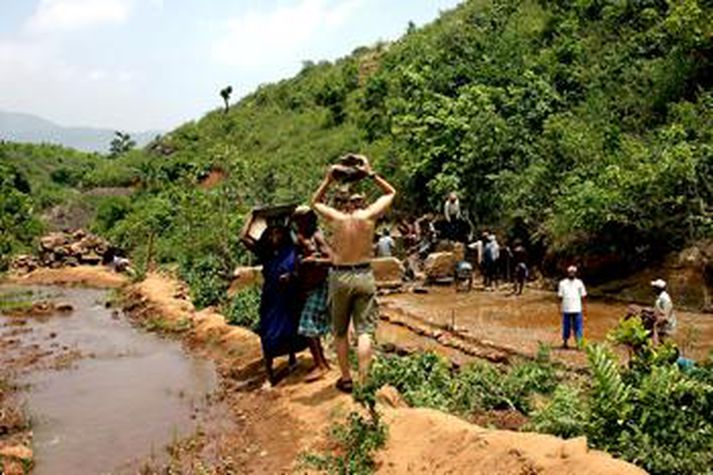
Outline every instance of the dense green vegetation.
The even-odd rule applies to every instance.
[[[90,154],[54,145],[37,145],[0,142],[0,246],[0,272],[6,268],[11,255],[31,250],[34,240],[43,232],[56,225],[51,219],[44,220],[40,217],[54,207],[61,208],[61,214],[71,217],[70,221],[88,224],[93,221],[98,209],[100,216],[95,225],[98,231],[102,231],[124,216],[115,204],[129,201],[126,196],[112,196],[112,188],[128,187],[138,181],[141,171],[140,163],[146,158],[142,152],[126,153],[115,160],[96,154]]]
[[[177,262],[199,305],[219,303],[232,265],[245,259],[236,238],[242,216],[252,205],[290,201],[305,202],[321,177],[324,166],[346,151],[364,151],[401,190],[396,211],[415,213],[438,205],[446,191],[458,190],[470,219],[478,226],[495,226],[508,235],[524,238],[536,256],[615,256],[605,261],[618,270],[641,266],[654,257],[712,233],[711,201],[713,177],[712,5],[704,0],[582,0],[574,2],[551,0],[469,0],[423,28],[412,28],[396,42],[360,49],[335,62],[307,62],[295,77],[259,88],[226,111],[221,107],[151,143],[144,151],[122,150],[108,157],[91,156],[73,157],[71,166],[55,162],[56,153],[23,149],[38,160],[25,160],[25,176],[41,174],[50,186],[33,199],[40,208],[55,201],[55,184],[77,187],[135,186],[135,195],[97,200],[95,229],[134,253],[136,261]],[[196,186],[212,172],[222,177],[213,186]]]
[[[335,63],[307,63],[296,77],[258,89],[225,112],[219,109],[170,133],[154,146],[146,180],[156,185],[147,202],[151,203],[182,179],[194,182],[216,167],[229,174],[223,188],[232,190],[234,202],[242,211],[256,203],[305,201],[322,175],[323,166],[348,150],[365,151],[402,191],[397,209],[414,212],[438,205],[445,192],[458,189],[471,219],[478,225],[495,225],[511,236],[520,235],[543,253],[616,256],[616,268],[639,265],[662,252],[711,233],[713,96],[712,87],[711,2],[688,0],[595,1],[471,0],[421,29],[412,29],[395,43],[360,49]]]
[[[386,383],[397,388],[409,404],[418,407],[433,407],[466,417],[485,411],[500,410],[517,411],[530,420],[522,429],[555,434],[565,438],[586,435],[590,445],[641,466],[653,474],[688,474],[709,473],[713,463],[713,359],[688,368],[677,363],[677,352],[673,343],[654,348],[647,339],[636,344],[637,350],[627,366],[623,366],[607,345],[587,346],[588,365],[587,376],[572,379],[571,375],[559,374],[543,351],[537,360],[523,362],[504,368],[481,362],[454,371],[444,359],[432,354],[417,354],[407,357],[381,357],[374,363],[368,384],[357,392],[356,397],[371,402],[376,391]],[[613,335],[645,333],[639,320],[622,325]]]

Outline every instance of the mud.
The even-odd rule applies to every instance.
[[[561,345],[559,303],[555,293],[528,289],[522,296],[513,296],[506,290],[493,292],[473,291],[469,293],[456,293],[451,287],[430,287],[427,294],[406,293],[387,296],[382,299],[382,311],[389,319],[405,320],[438,328],[449,329],[455,328],[458,333],[487,347],[500,348],[507,352],[535,354],[540,343],[552,345],[554,358],[568,360],[581,360],[583,355],[577,351],[557,349]],[[697,359],[704,358],[713,346],[713,315],[682,311],[677,311],[678,329],[675,337],[686,356]],[[594,300],[587,303],[585,322],[585,340],[601,342],[626,312],[627,303],[600,300]]]
[[[198,416],[210,401],[210,395],[217,386],[217,374],[213,364],[206,360],[191,357],[183,351],[181,344],[135,329],[125,316],[106,307],[107,291],[42,287],[74,307],[73,313],[57,313],[48,317],[20,319],[9,316],[0,316],[0,356],[4,368],[12,368],[14,382],[27,389],[19,394],[32,419],[34,459],[34,474],[135,472],[141,461],[163,451],[163,446],[195,432]],[[17,321],[26,322],[18,327]]]

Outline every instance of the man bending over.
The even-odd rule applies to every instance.
[[[359,382],[364,382],[369,369],[372,355],[372,336],[374,332],[378,313],[376,298],[376,285],[370,262],[376,220],[391,206],[396,193],[394,187],[373,171],[366,157],[361,157],[364,163],[360,167],[376,184],[385,193],[373,203],[365,208],[356,203],[349,202],[342,211],[329,206],[323,202],[330,185],[335,181],[333,174],[334,166],[329,168],[323,181],[313,197],[312,206],[328,223],[332,230],[333,265],[329,277],[329,300],[337,354],[341,375],[336,387],[343,392],[352,392],[352,382],[348,359],[348,334],[349,324],[352,319],[358,339]]]

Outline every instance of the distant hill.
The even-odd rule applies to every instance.
[[[108,129],[81,127],[65,127],[31,114],[0,111],[0,139],[17,142],[34,143],[49,143],[61,145],[83,151],[104,153],[108,151],[109,145],[114,135],[114,130]],[[145,145],[158,135],[159,131],[129,132],[139,147]]]

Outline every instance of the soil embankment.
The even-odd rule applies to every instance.
[[[127,284],[128,280],[125,275],[114,272],[106,267],[85,265],[87,266],[66,267],[54,269],[48,268],[39,268],[29,273],[18,275],[12,275],[6,279],[6,283],[12,283],[20,285],[72,285],[97,288],[119,288]]]

